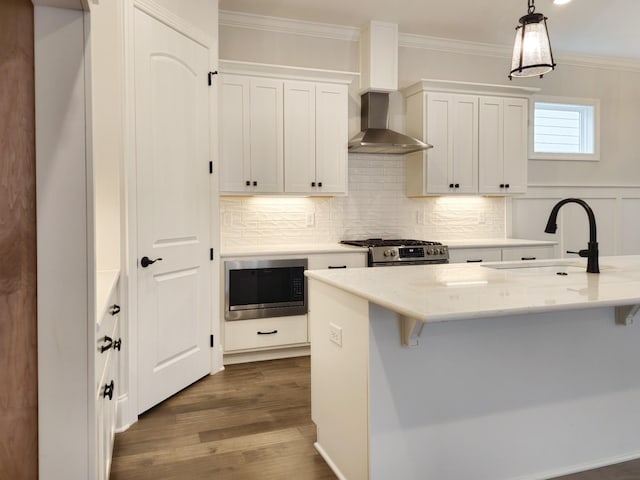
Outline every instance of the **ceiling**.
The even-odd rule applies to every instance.
[[[482,2],[473,0],[348,0],[219,0],[220,9],[230,11],[355,27],[359,27],[371,20],[377,20],[398,23],[400,32],[406,33],[504,46],[513,44],[514,31],[519,17],[527,12],[527,0],[489,0]],[[553,49],[556,54],[577,54],[601,57],[614,57],[640,60],[640,34],[638,23],[640,16],[640,0],[574,0],[564,5],[556,5],[550,0],[537,0],[536,11],[548,17],[548,26]]]

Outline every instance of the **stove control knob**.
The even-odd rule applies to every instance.
[[[445,248],[440,247],[442,248],[439,249],[439,253],[441,254],[445,254],[446,252]]]
[[[387,257],[392,256],[393,253],[392,250],[388,249],[384,251],[384,256]]]
[[[433,251],[435,250],[433,248],[429,248],[428,250],[427,248],[427,254],[430,255],[434,255],[432,254],[437,253],[437,251]]]

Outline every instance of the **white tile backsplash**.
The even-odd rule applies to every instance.
[[[349,195],[345,197],[278,197],[264,196],[242,197],[222,197],[220,203],[221,247],[319,243],[330,243],[345,239],[380,237],[413,238],[428,240],[476,238],[499,238],[505,236],[505,199],[498,197],[464,196],[448,196],[413,199],[405,197],[405,164],[402,156],[349,154]]]

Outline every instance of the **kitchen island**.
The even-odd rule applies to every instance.
[[[312,417],[318,428],[316,447],[340,479],[404,479],[462,480],[541,479],[640,457],[640,328],[636,317],[640,303],[640,256],[601,257],[601,274],[586,274],[583,260],[553,260],[472,265],[459,264],[319,271],[309,271],[312,398]]]

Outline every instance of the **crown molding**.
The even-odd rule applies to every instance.
[[[348,41],[359,41],[360,35],[360,28],[353,27],[266,16],[221,10],[219,14],[219,25],[225,26],[308,36]],[[510,58],[512,54],[511,46],[498,45],[403,33],[399,33],[399,47],[414,48],[457,54],[486,56],[504,58]],[[594,56],[579,54],[556,52],[555,59],[558,64],[582,67],[608,69],[635,72],[640,72],[640,60],[634,59]]]
[[[360,28],[313,22],[283,18],[220,10],[219,13],[219,25],[228,27],[245,28],[280,33],[284,33],[355,42],[359,41],[360,33]]]

